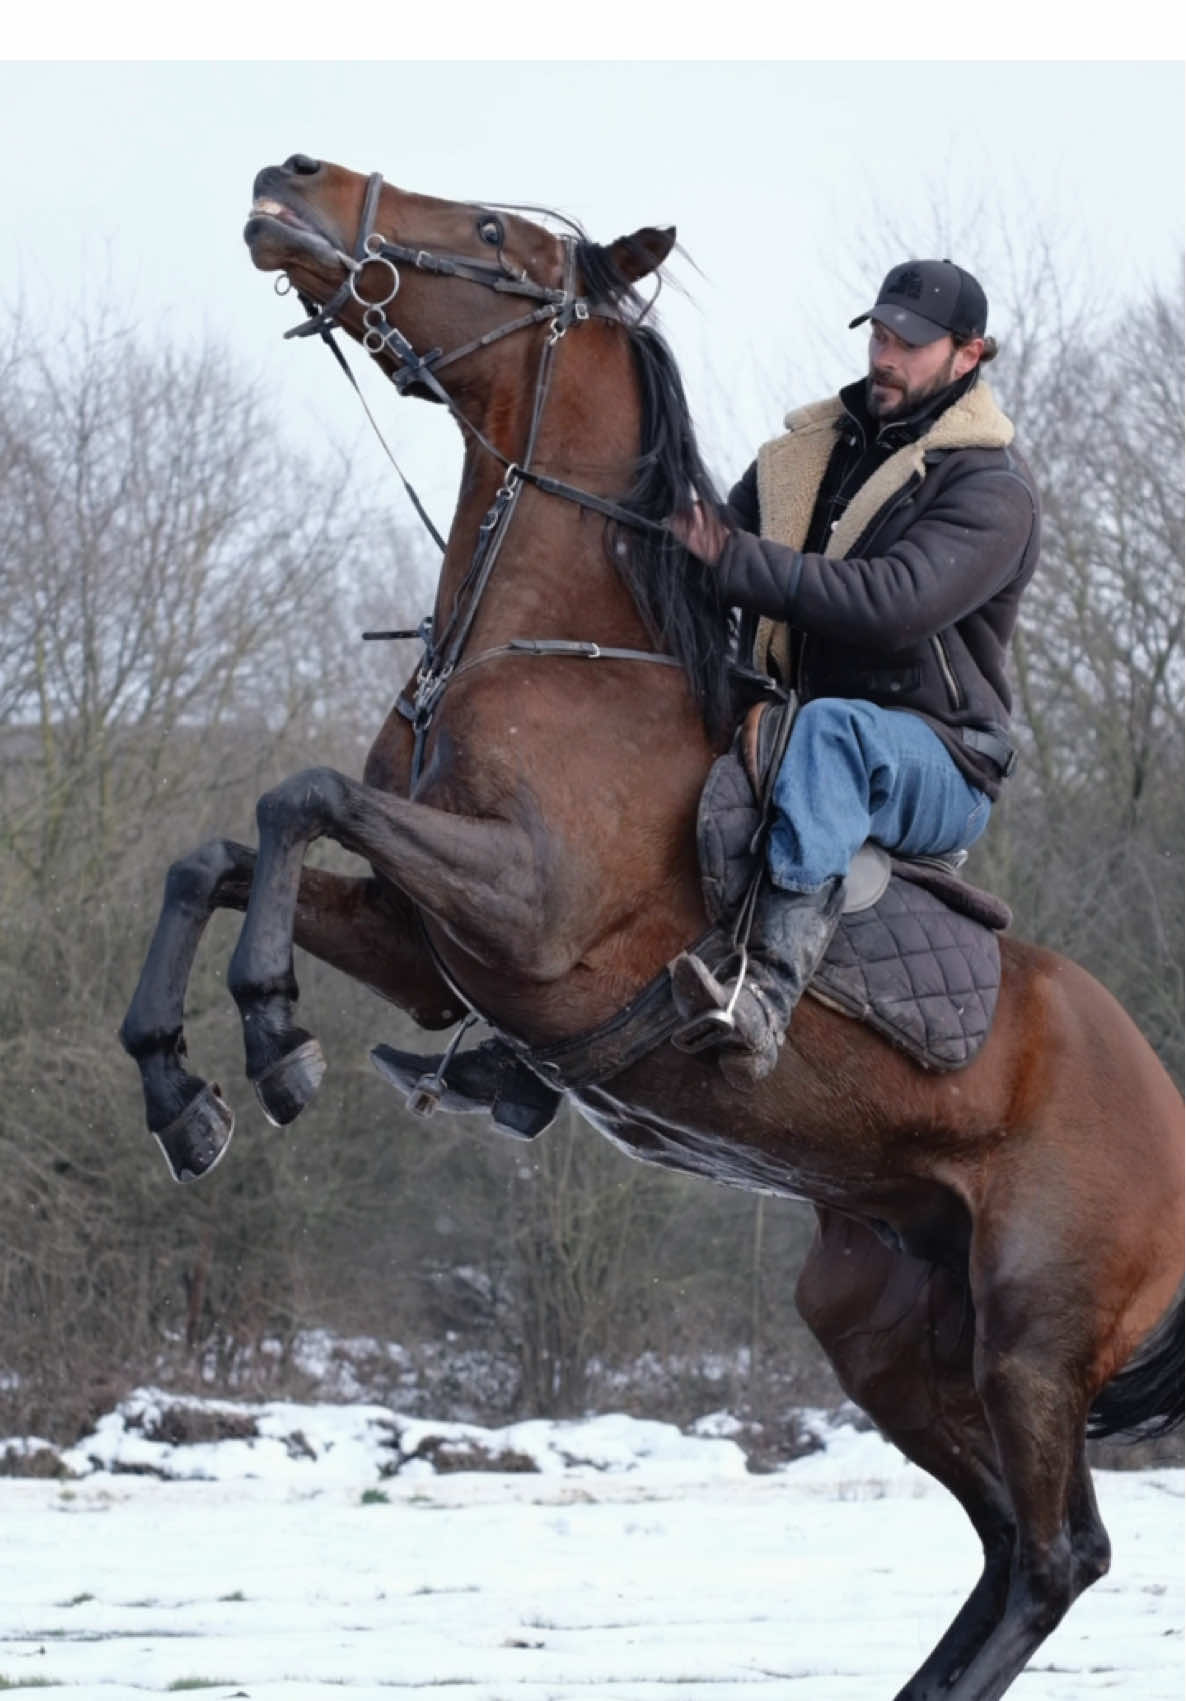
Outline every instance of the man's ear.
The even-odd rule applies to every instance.
[[[619,274],[626,283],[632,284],[657,269],[668,257],[676,241],[676,227],[642,227],[631,235],[622,236],[604,249]]]
[[[954,369],[957,379],[966,375],[980,360],[984,350],[984,338],[973,338],[955,350]]]

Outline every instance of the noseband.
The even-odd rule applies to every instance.
[[[462,673],[503,655],[635,660],[680,667],[679,660],[669,655],[571,640],[516,638],[462,662],[461,657],[525,483],[635,529],[664,532],[666,528],[611,501],[534,471],[531,466],[550,383],[555,348],[572,325],[597,317],[621,324],[619,315],[576,294],[576,242],[564,236],[564,282],[560,289],[546,287],[510,267],[500,252],[497,262],[431,252],[386,240],[373,228],[384,178],[375,172],[368,179],[352,254],[334,250],[347,275],[323,307],[298,289],[298,298],[310,317],[285,333],[286,338],[320,335],[357,391],[358,386],[331,333],[341,326],[341,313],[352,299],[363,309],[363,347],[374,356],[385,354],[397,365],[389,375],[400,393],[419,383],[445,405],[464,431],[505,469],[492,504],[480,524],[475,550],[442,632],[436,633],[430,616],[415,632],[367,633],[367,637],[420,637],[425,646],[410,701],[402,695],[396,705],[415,728],[411,782],[418,780],[430,721],[448,683]],[[521,462],[512,461],[458,408],[435,374],[513,333],[547,323],[551,325],[541,353],[527,441]],[[446,353],[438,348],[420,354],[386,313],[401,287],[397,261],[432,275],[464,279],[502,293],[538,301],[536,308]],[[362,294],[359,285],[368,268],[386,268],[385,294],[375,301]],[[446,546],[401,471],[400,476],[421,518],[443,551]]]

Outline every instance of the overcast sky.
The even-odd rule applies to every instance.
[[[778,430],[784,410],[841,384],[864,368],[864,334],[843,327],[873,300],[881,273],[903,254],[933,252],[936,203],[952,228],[981,203],[993,217],[952,256],[980,274],[991,301],[1008,283],[994,223],[1000,216],[1017,244],[1047,229],[1067,257],[1068,280],[1117,297],[1178,275],[1183,245],[1183,72],[1182,63],[491,62],[6,63],[0,66],[0,129],[6,162],[0,247],[3,294],[43,325],[62,321],[83,300],[136,318],[151,334],[216,337],[242,375],[265,386],[303,444],[348,443],[362,467],[391,482],[356,402],[322,348],[280,341],[297,314],[251,266],[240,238],[255,170],[299,150],[384,175],[403,187],[447,197],[548,203],[576,216],[602,241],[645,223],[674,223],[695,264],[675,267],[688,296],[664,294],[661,320],[679,356],[709,454],[722,478],[735,477],[758,442]],[[376,378],[367,391],[406,468],[444,522],[461,459],[456,434],[439,410],[399,398]],[[358,29],[387,14],[358,11]],[[403,497],[392,482],[390,503],[402,515]]]

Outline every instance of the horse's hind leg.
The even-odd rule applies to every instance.
[[[895,1250],[861,1222],[820,1210],[820,1230],[801,1275],[796,1297],[801,1314],[828,1354],[845,1389],[904,1454],[943,1484],[960,1502],[981,1539],[984,1555],[983,1571],[966,1602],[930,1656],[898,1696],[897,1701],[934,1701],[951,1695],[951,1685],[999,1621],[1005,1608],[1016,1534],[1010,1501],[998,1468],[995,1446],[972,1377],[974,1322],[966,1284],[933,1265]]]
[[[1017,1523],[1017,1541],[1003,1615],[950,1692],[951,1701],[998,1701],[1081,1592],[1109,1568],[1109,1544],[1097,1510],[1084,1455],[1085,1424],[1094,1389],[1089,1380],[1097,1354],[1095,1301],[1090,1293],[1074,1294],[1070,1258],[1056,1271],[1048,1222],[1030,1229],[1050,1251],[1046,1268],[1026,1267],[1026,1248],[1016,1238],[1021,1231],[1021,1213],[1015,1214],[1007,1248],[994,1253],[990,1269],[974,1278],[978,1315],[975,1376]],[[1013,1278],[1017,1270],[1027,1271],[1023,1280]]]
[[[961,1503],[983,1543],[984,1567],[978,1582],[938,1644],[897,1697],[897,1701],[997,1701],[1076,1596],[1108,1570],[1109,1550],[1084,1456],[1085,1396],[1062,1392],[1057,1355],[1040,1327],[1023,1347],[1026,1329],[1001,1339],[1000,1303],[986,1294],[987,1314],[975,1319],[967,1282],[885,1244],[866,1226],[821,1210],[820,1232],[800,1279],[797,1298],[802,1314],[828,1353],[845,1388],[903,1453],[945,1485]],[[1025,1302],[1044,1318],[1064,1316],[1055,1297],[1028,1294]]]

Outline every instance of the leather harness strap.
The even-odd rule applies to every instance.
[[[997,765],[1003,778],[1007,778],[1014,772],[1018,762],[1017,751],[1004,734],[992,729],[965,727],[960,730],[961,741],[972,749],[986,756]]]

